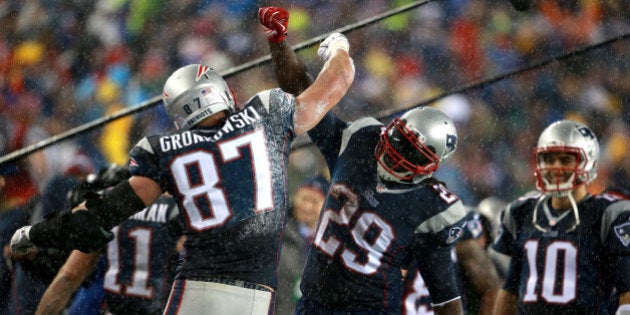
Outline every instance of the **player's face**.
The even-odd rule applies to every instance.
[[[298,189],[295,195],[294,204],[294,216],[297,221],[306,224],[311,227],[316,227],[323,204],[325,200],[325,196],[319,191],[315,189],[307,187],[303,187]]]
[[[553,183],[558,182],[564,182],[568,180],[575,171],[578,162],[578,158],[576,154],[567,152],[549,152],[541,154],[540,158],[545,167],[544,175],[546,179]]]

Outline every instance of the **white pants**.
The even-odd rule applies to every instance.
[[[253,289],[213,282],[196,281],[188,280],[176,280],[173,285],[166,308],[163,315],[178,314],[200,314],[235,315],[268,315],[273,314],[274,302],[274,293]]]

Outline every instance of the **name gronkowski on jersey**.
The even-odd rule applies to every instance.
[[[410,186],[406,185],[384,186],[377,178],[377,162],[373,154],[383,125],[373,119],[363,119],[348,125],[328,113],[324,119],[309,135],[319,148],[326,159],[331,170],[331,187],[324,206],[315,238],[309,252],[301,284],[301,289],[305,298],[310,299],[330,309],[345,311],[367,310],[374,311],[382,310],[388,313],[400,313],[402,293],[402,278],[401,269],[406,269],[413,257],[419,260],[431,280],[440,279],[442,283],[432,282],[434,291],[440,301],[446,301],[458,296],[454,275],[454,266],[450,258],[450,250],[462,233],[466,211],[458,197],[439,184]]]
[[[414,261],[410,264],[404,282],[404,294],[402,302],[403,314],[408,315],[434,315],[431,297],[424,281],[418,269],[418,264]],[[481,237],[484,230],[480,218],[480,214],[475,211],[469,211],[465,218],[466,222],[465,228],[458,242],[469,240],[477,239]],[[461,292],[466,292],[461,277],[458,277],[458,286]],[[457,258],[454,248],[452,257],[454,262],[457,263]],[[466,300],[464,295],[462,299],[464,309],[466,309]]]
[[[508,292],[518,295],[518,314],[583,314],[610,313],[617,306],[608,304],[614,292],[630,292],[630,202],[611,194],[602,194],[586,197],[577,204],[580,223],[575,229],[571,230],[576,221],[571,210],[559,215],[550,208],[548,196],[539,203],[540,192],[524,196],[509,204],[502,216],[501,232],[493,245],[494,250],[512,256],[510,267],[504,287]],[[534,211],[537,211],[538,228],[532,223]]]
[[[176,250],[176,242],[183,233],[183,226],[175,201],[170,197],[162,196],[149,207],[135,214],[112,229],[116,239],[107,244],[106,257],[107,265],[104,277],[105,300],[109,311],[115,314],[161,314],[167,298],[173,276],[169,260]]]
[[[143,138],[131,151],[130,174],[149,177],[159,183],[163,189],[174,196],[185,219],[186,233],[185,251],[177,279],[221,277],[268,285],[275,288],[277,263],[282,228],[287,207],[287,166],[291,143],[294,138],[293,116],[295,108],[295,97],[278,89],[260,92],[248,101],[241,110],[229,116],[221,129],[194,129]]]

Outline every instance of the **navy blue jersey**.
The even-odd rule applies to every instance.
[[[288,206],[287,189],[288,156],[290,151],[290,144],[294,138],[293,121],[295,98],[279,89],[260,92],[247,102],[241,110],[229,116],[221,129],[195,129],[142,139],[131,151],[130,174],[151,177],[176,199],[185,219],[187,238],[184,247],[185,252],[177,278],[182,279],[219,277],[240,280],[275,287],[277,266],[282,227]]]
[[[399,314],[402,294],[402,269],[406,269],[413,258],[419,261],[424,274],[428,275],[432,285],[430,289],[440,301],[446,301],[459,296],[455,283],[454,265],[450,258],[451,247],[462,233],[466,210],[457,196],[435,181],[413,186],[380,182],[377,175],[377,163],[374,152],[381,130],[382,124],[371,118],[362,119],[349,125],[328,113],[323,121],[309,134],[324,156],[331,171],[331,187],[321,214],[316,236],[310,249],[301,284],[304,299],[313,301],[329,310],[350,311],[368,310]]]
[[[417,263],[414,260],[410,265],[407,271],[404,282],[405,287],[404,296],[402,301],[403,305],[403,314],[410,315],[429,315],[434,314],[431,297],[423,278],[420,274]],[[465,228],[459,241],[477,239],[483,235],[483,228],[479,213],[475,211],[470,211],[466,216],[466,223]],[[465,290],[461,277],[458,277],[458,286],[463,293]],[[456,255],[453,250],[452,258],[456,262],[457,260]],[[464,309],[466,309],[466,302],[463,298]]]
[[[106,255],[107,265],[103,284],[108,310],[115,314],[161,314],[169,292],[173,275],[169,260],[176,250],[176,242],[183,233],[183,224],[177,207],[172,197],[162,196],[149,207],[137,213],[124,221],[118,226],[112,229],[115,239],[107,245]]]
[[[494,249],[512,257],[504,289],[518,296],[518,303],[517,307],[519,314],[594,314],[598,313],[607,314],[615,305],[607,305],[611,298],[611,292],[626,292],[630,290],[630,201],[621,199],[611,194],[603,194],[586,197],[577,204],[580,223],[575,229],[571,230],[577,221],[571,210],[559,215],[549,205],[550,197],[541,198],[540,193],[533,193],[520,198],[509,204],[502,216],[501,232],[493,245]],[[532,223],[534,211],[537,211],[538,228]]]

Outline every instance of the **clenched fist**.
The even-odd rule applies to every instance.
[[[264,31],[265,35],[270,42],[282,42],[285,38],[287,34],[287,29],[289,14],[285,9],[277,7],[263,7],[258,10],[258,17],[260,22],[263,26]]]

